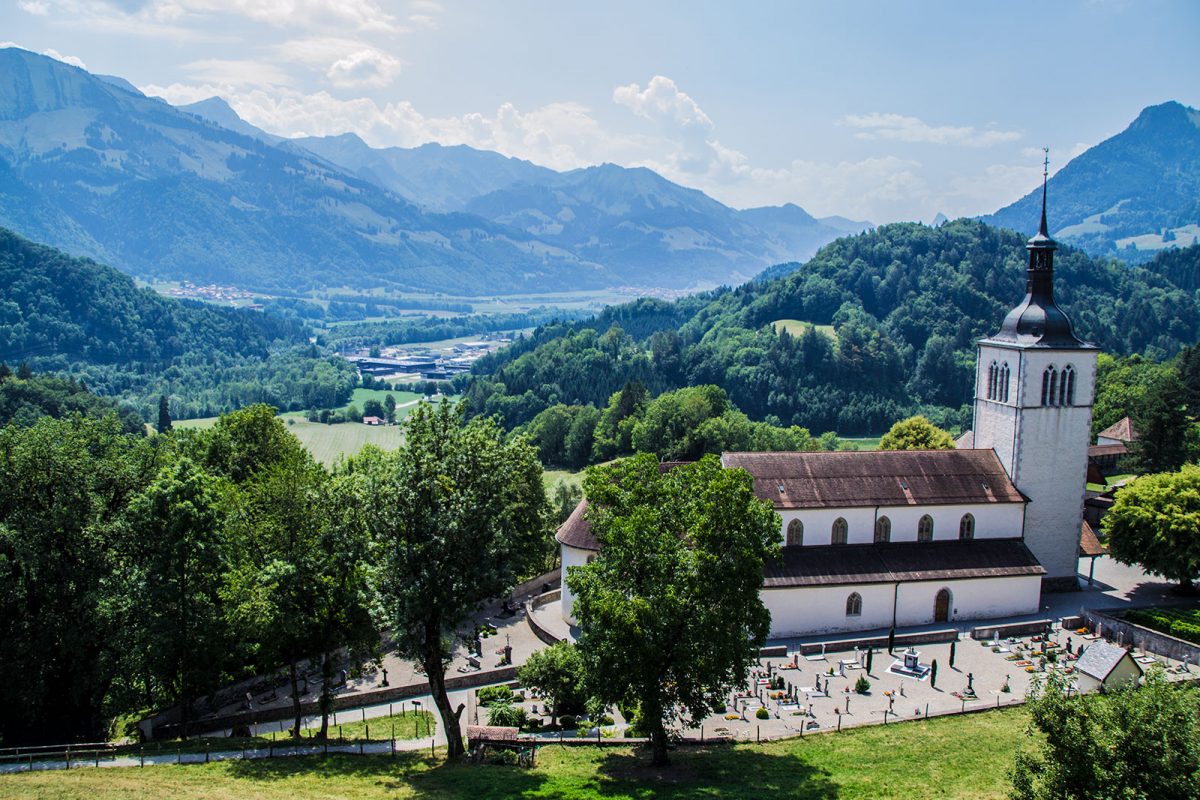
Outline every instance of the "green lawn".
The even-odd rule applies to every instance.
[[[373,444],[385,450],[396,449],[403,441],[402,427],[396,426],[370,426],[359,423],[344,423],[333,425],[309,422],[299,413],[282,415],[289,431],[295,435],[316,460],[328,466],[335,463],[344,456],[356,455],[365,444]],[[217,417],[176,421],[175,427],[209,428],[216,423]]]
[[[560,481],[564,481],[569,485],[580,485],[583,477],[584,471],[580,471],[574,472],[566,470],[552,469],[545,469],[543,472],[543,480],[545,488],[547,492],[552,492]]]
[[[812,327],[837,341],[836,331],[832,325],[815,325],[806,321],[791,319],[782,319],[774,322],[773,327],[777,334],[781,330],[785,330],[793,336],[799,336],[805,327]]]
[[[1022,710],[1004,710],[858,730],[765,744],[690,748],[673,753],[673,766],[659,771],[647,766],[648,754],[634,749],[546,746],[539,750],[537,768],[527,770],[514,767],[447,765],[423,755],[313,757],[159,767],[41,772],[0,777],[0,798],[74,798],[78,800],[138,800],[155,797],[221,800],[250,797],[271,800],[304,800],[308,798],[518,798],[619,799],[695,798],[765,800],[858,800],[868,798],[1003,798],[1008,790],[1007,771],[1023,738],[1026,716]]]
[[[354,388],[350,402],[338,409],[343,410],[350,404],[354,404],[361,410],[367,401],[373,399],[377,400],[382,404],[388,394],[392,395],[398,406],[419,399],[424,396],[413,392],[390,390]],[[397,411],[397,419],[401,418],[402,411]]]
[[[840,441],[851,443],[856,446],[858,450],[865,451],[871,451],[878,450],[880,445],[881,435],[874,437],[839,437]]]

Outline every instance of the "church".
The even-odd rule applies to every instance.
[[[724,467],[745,469],[753,478],[756,496],[772,504],[781,522],[782,558],[766,566],[762,598],[772,617],[770,638],[871,630],[1037,613],[1042,592],[1075,588],[1085,490],[1097,348],[1080,340],[1053,296],[1053,257],[1057,246],[1047,232],[1045,183],[1039,232],[1028,243],[1027,293],[1008,314],[995,334],[978,342],[973,429],[958,440],[958,449],[934,451],[723,453]],[[585,499],[556,533],[564,573],[594,556],[599,547],[587,524]],[[561,605],[564,619],[574,625],[572,597],[564,582]]]

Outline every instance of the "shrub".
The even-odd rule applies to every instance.
[[[488,706],[488,724],[493,726],[514,727],[523,727],[527,721],[527,713],[523,707],[504,702],[497,702]]]
[[[606,714],[600,717],[597,724],[600,726],[611,726],[615,724],[614,718],[611,716]]]
[[[496,702],[511,703],[513,696],[512,690],[507,685],[483,687],[477,691],[477,698],[480,705],[489,705]]]
[[[538,730],[542,727],[543,723],[541,719],[537,717],[527,718],[524,728],[530,730]]]
[[[755,714],[756,718],[760,720],[764,720],[769,719],[770,715],[768,711],[765,707],[759,707]]]
[[[576,718],[571,715],[563,715],[557,719],[561,728],[575,728],[577,724]]]
[[[869,693],[871,684],[865,676],[860,675],[856,681],[854,689],[856,693],[861,694]]]

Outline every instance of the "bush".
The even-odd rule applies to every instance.
[[[480,705],[489,705],[496,702],[511,703],[513,696],[512,690],[506,685],[483,687],[477,691],[477,699]]]
[[[571,715],[563,715],[557,719],[561,728],[575,728],[577,723],[576,718]]]
[[[861,695],[869,692],[871,685],[868,679],[864,676],[859,675],[854,688],[855,692]]]
[[[599,718],[597,724],[600,726],[611,726],[615,724],[614,718],[612,716],[605,714]]]
[[[523,727],[527,722],[527,713],[523,707],[503,702],[497,702],[488,706],[488,724],[493,726],[512,727]]]
[[[756,718],[760,720],[765,720],[770,718],[770,715],[768,711],[765,707],[759,707],[755,714]]]
[[[543,724],[542,719],[535,717],[528,718],[524,726],[525,729],[533,731],[540,730]]]

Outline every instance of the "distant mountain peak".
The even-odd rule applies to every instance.
[[[1072,159],[1048,181],[1050,229],[1055,238],[1081,248],[1094,255],[1113,255],[1138,264],[1164,248],[1192,244],[1200,234],[1200,120],[1200,111],[1171,100],[1144,108],[1126,129]],[[1031,234],[1040,216],[1040,184],[1019,200],[982,219],[989,223]]]

